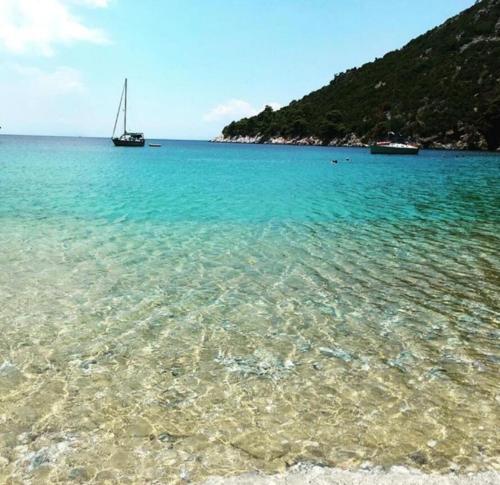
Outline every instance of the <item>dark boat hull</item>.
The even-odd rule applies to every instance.
[[[420,152],[418,147],[404,147],[406,148],[398,147],[383,146],[377,145],[373,145],[369,148],[372,154],[388,154],[403,155],[416,155]]]
[[[139,140],[124,140],[117,138],[113,138],[112,140],[115,146],[124,147],[144,147],[145,143],[145,139]]]

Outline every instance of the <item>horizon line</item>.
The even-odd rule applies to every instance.
[[[14,136],[37,137],[46,137],[69,138],[81,138],[104,139],[112,139],[112,137],[104,136],[78,135],[58,135],[36,134],[31,134],[9,133],[0,133],[0,136]],[[172,138],[150,137],[145,137],[146,140],[153,140],[176,141],[193,141],[208,142],[212,140],[209,138],[198,139],[188,138]]]

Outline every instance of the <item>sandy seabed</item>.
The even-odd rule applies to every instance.
[[[496,485],[500,483],[500,472],[491,471],[469,474],[426,474],[419,471],[397,466],[392,468],[388,471],[375,470],[363,471],[350,471],[316,466],[298,465],[289,469],[286,473],[277,475],[267,476],[255,473],[250,473],[234,477],[213,477],[202,483],[206,485],[339,485],[477,485]]]

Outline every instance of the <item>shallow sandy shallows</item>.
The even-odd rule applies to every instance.
[[[172,142],[166,151],[124,152],[112,148],[107,140],[15,138],[1,141],[0,184],[0,484],[64,484],[68,483],[176,485],[199,484],[210,477],[284,473],[292,464],[305,463],[357,471],[368,463],[388,469],[395,464],[430,473],[500,471],[499,422],[499,247],[500,222],[496,212],[500,171],[491,155],[470,154],[465,157],[429,151],[416,163],[371,158],[364,150],[351,151],[276,147],[244,147]],[[347,156],[353,160],[332,169],[330,158]],[[286,479],[312,483],[311,473]]]
[[[315,466],[298,465],[290,469],[287,473],[270,476],[265,476],[253,473],[228,478],[216,477],[211,478],[204,482],[204,485],[401,485],[496,485],[500,483],[500,473],[494,471],[464,475],[449,474],[445,475],[431,475],[422,473],[416,470],[412,470],[402,467],[393,467],[389,472],[377,471],[348,471]]]

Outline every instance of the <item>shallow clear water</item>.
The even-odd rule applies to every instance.
[[[375,466],[408,465],[431,471],[500,469],[498,430],[500,349],[499,302],[500,155],[424,151],[417,157],[375,157],[360,149],[232,145],[163,141],[163,148],[117,149],[108,140],[2,136],[0,144],[0,483],[90,481],[115,483],[199,481],[210,475],[232,474],[256,469],[272,472],[302,461],[355,469],[368,462]]]

